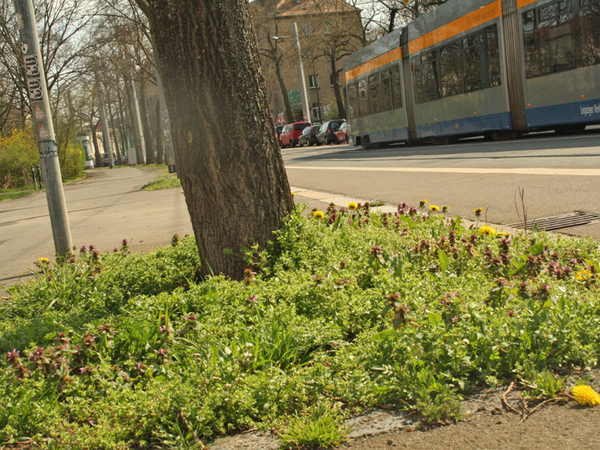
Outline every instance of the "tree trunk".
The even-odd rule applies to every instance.
[[[163,138],[162,133],[163,135],[161,115],[160,101],[157,100],[156,117],[156,121],[155,138],[157,150],[157,157],[156,164],[162,164],[163,162],[164,151]]]
[[[122,165],[123,163],[122,156],[121,147],[119,143],[119,137],[117,133],[117,129],[115,126],[114,116],[112,110],[112,104],[108,88],[106,90],[106,94],[108,110],[109,115],[112,129],[113,133],[113,139],[115,147],[115,151],[117,159],[117,165]]]
[[[136,164],[144,164],[144,150],[145,146],[142,142],[143,134],[143,130],[139,129],[136,111],[138,106],[136,93],[132,91],[136,89],[134,80],[126,80],[126,93],[130,112],[129,117],[129,121],[131,133],[135,147],[136,159]]]
[[[148,99],[146,85],[146,80],[140,80],[140,97],[139,102],[142,122],[143,132],[145,138],[146,160],[146,164],[156,164],[154,138],[154,133],[152,133],[149,116],[148,105]]]
[[[281,92],[284,102],[285,110],[285,114],[287,123],[291,123],[295,122],[293,110],[290,102],[286,86],[281,71],[281,63],[278,59],[274,59],[275,66],[275,70]]]
[[[336,100],[338,111],[338,118],[346,118],[346,114],[343,99],[341,93],[341,88],[339,82],[339,74],[337,70],[335,54],[331,49],[330,55],[330,59],[331,73],[333,84],[333,88]]]
[[[243,278],[246,266],[242,253],[254,244],[264,247],[294,205],[276,138],[273,120],[269,110],[258,53],[246,0],[149,0],[145,3],[156,39],[160,75],[164,83],[167,105],[171,119],[177,165],[200,254],[204,274],[221,273],[236,279]]]

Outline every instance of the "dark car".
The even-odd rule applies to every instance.
[[[317,140],[317,135],[320,129],[320,125],[316,125],[305,128],[299,138],[298,143],[301,147],[305,145],[310,146],[314,144],[319,145],[318,138]]]
[[[342,119],[336,119],[323,123],[317,136],[319,144],[338,144],[340,143],[335,133],[346,121]]]

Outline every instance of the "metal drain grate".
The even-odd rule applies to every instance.
[[[585,225],[600,221],[600,215],[598,214],[579,211],[575,211],[575,212],[562,215],[545,218],[536,219],[527,223],[527,228],[531,229],[535,227],[540,230],[550,231]],[[523,222],[516,222],[505,226],[520,229],[524,229],[525,227]]]

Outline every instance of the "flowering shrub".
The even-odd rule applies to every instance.
[[[460,221],[401,203],[396,213],[375,214],[367,203],[352,209],[330,205],[318,220],[299,211],[291,214],[269,248],[248,250],[246,278],[238,283],[219,276],[197,282],[199,260],[193,239],[176,237],[170,246],[148,255],[129,255],[126,242],[116,253],[102,255],[90,246],[58,265],[41,262],[39,279],[10,291],[10,300],[0,303],[0,348],[5,356],[0,366],[0,444],[29,439],[43,447],[48,442],[62,442],[74,448],[102,448],[189,447],[227,433],[253,428],[278,430],[287,442],[321,442],[315,430],[341,428],[341,418],[381,403],[411,409],[430,422],[460,419],[460,395],[477,387],[517,380],[538,390],[531,394],[555,395],[566,388],[553,372],[596,366],[600,352],[597,331],[600,326],[600,286],[597,244],[590,240],[575,240],[535,233],[507,236],[466,229]],[[573,389],[573,396],[589,403],[597,400],[590,390]]]
[[[38,146],[32,129],[16,129],[10,134],[6,136],[0,136],[0,178],[0,189],[17,188],[32,184],[31,165],[36,166],[40,164]],[[58,149],[62,176],[64,180],[78,178],[84,171],[84,159],[83,150],[74,144],[66,147],[62,146]]]

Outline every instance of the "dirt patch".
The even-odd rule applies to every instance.
[[[600,408],[582,408],[571,402],[569,404],[547,406],[536,413],[524,422],[519,415],[512,413],[495,413],[491,410],[474,414],[460,423],[424,431],[396,431],[350,441],[347,445],[340,447],[340,450],[412,449],[418,450],[431,449],[485,449],[490,450],[503,449],[550,449],[565,450],[570,449],[587,450],[598,449],[597,430],[600,423]]]
[[[407,413],[377,409],[346,421],[346,425],[352,428],[348,442],[337,449],[347,450],[413,449],[417,450],[436,449],[459,449],[463,450],[478,449],[495,450],[518,449],[595,450],[600,448],[597,438],[597,430],[600,423],[600,407],[590,408],[579,407],[573,400],[545,405],[523,420],[536,406],[536,402],[524,403],[521,390],[515,389],[507,394],[507,388],[487,389],[466,397],[462,403],[467,417],[459,423],[424,430],[417,421]],[[274,450],[279,449],[279,442],[276,437],[256,432],[252,432],[219,439],[208,447],[212,450],[232,450],[241,449]],[[588,373],[596,384],[600,377],[600,369]],[[566,385],[574,384],[571,378]]]

